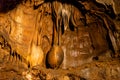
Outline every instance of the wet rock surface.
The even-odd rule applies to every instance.
[[[0,2],[0,80],[119,80],[120,78],[119,73],[120,75],[120,25],[119,27],[120,22],[119,19],[110,15],[118,15],[117,13],[103,5],[96,5],[95,1],[89,0],[84,0],[76,1],[72,3],[72,0],[66,4],[67,2],[56,1],[53,5],[54,1],[48,2],[50,1],[38,1],[24,0],[20,2],[16,3],[17,0],[13,0],[13,5],[12,3],[7,5],[1,5],[2,3],[6,3],[7,0]],[[57,34],[59,30],[58,27],[60,27],[61,33],[57,35],[59,42],[60,40],[60,46],[58,45],[63,50],[64,54],[64,58],[62,63],[58,69],[52,69],[47,67],[46,60],[46,56],[54,44],[54,39],[58,39],[53,34],[54,34],[53,27],[55,26]],[[115,11],[117,8],[115,6]],[[105,11],[109,11],[108,13]]]

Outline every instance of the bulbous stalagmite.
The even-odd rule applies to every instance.
[[[50,51],[47,55],[47,62],[49,67],[54,68],[59,68],[61,64],[63,61],[64,57],[64,53],[61,47],[57,45],[54,45]]]

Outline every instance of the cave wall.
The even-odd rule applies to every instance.
[[[65,29],[63,29],[63,32],[61,36],[61,46],[64,52],[64,59],[61,67],[63,68],[76,67],[82,65],[82,64],[91,62],[95,59],[99,59],[99,56],[107,54],[109,54],[111,58],[114,54],[118,54],[119,52],[120,47],[119,36],[119,27],[116,28],[117,24],[116,22],[114,25],[114,22],[109,14],[111,14],[115,12],[107,13],[106,12],[107,10],[112,11],[109,8],[98,6],[93,1],[87,0],[89,1],[80,1],[76,3],[80,5],[75,6],[74,4],[65,2],[65,5],[68,7],[68,11],[72,16],[73,19],[69,19],[67,24],[69,24],[69,26]],[[4,8],[2,4],[0,8],[1,9],[0,18],[0,34],[5,40],[5,42],[1,41],[2,48],[6,47],[6,46],[10,47],[9,53],[12,48],[13,53],[14,51],[22,57],[26,59],[27,56],[31,54],[29,52],[32,40],[36,44],[40,45],[45,55],[47,54],[51,47],[53,35],[53,24],[57,24],[53,20],[53,14],[51,6],[52,5],[50,1],[44,1],[46,2],[40,1],[36,2],[27,0],[24,1],[19,3],[15,3],[18,4],[12,9],[6,8],[4,13]],[[57,13],[55,13],[59,15],[55,16],[63,19],[63,17]],[[54,9],[58,10],[59,6],[57,5]],[[75,20],[74,21],[76,26],[73,25],[72,20]],[[107,24],[109,24],[109,28],[106,28]],[[117,45],[117,50],[113,47]],[[60,2],[58,1],[56,4],[62,3]],[[106,24],[104,20],[104,18],[107,22]],[[109,31],[112,31],[110,35]],[[12,5],[8,5],[9,7]],[[73,10],[72,12],[69,10]],[[60,24],[64,25],[64,23]],[[111,38],[110,36],[112,36],[112,40]],[[84,6],[81,8],[79,7]],[[39,32],[36,34],[34,33]],[[117,33],[116,34],[116,35],[113,34]],[[63,6],[64,2],[62,5]],[[67,6],[69,5],[70,7]]]

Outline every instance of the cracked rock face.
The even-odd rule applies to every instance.
[[[18,0],[1,0],[0,3],[0,79],[15,79],[32,80],[32,79],[49,80],[55,79],[62,80],[78,80],[76,79],[85,80],[91,80],[95,79],[100,80],[120,79],[119,75],[120,71],[119,63],[120,51],[120,21],[114,17],[114,12],[116,17],[119,13],[120,9],[119,11],[117,0],[112,1],[108,0],[95,0],[99,3],[101,3],[104,5],[97,5],[95,1],[89,0],[69,1],[71,2],[63,1],[54,1],[48,2],[50,1],[34,0],[22,0],[19,2],[15,2]],[[54,45],[58,46],[64,54],[63,60],[57,69],[52,69],[48,68],[46,61],[46,56],[53,47]],[[11,4],[2,5],[7,2],[10,2]],[[51,59],[54,57],[49,57],[51,61],[55,59]],[[56,59],[60,56],[55,56]],[[112,8],[109,6],[108,5],[112,5]],[[55,29],[56,33],[53,33]],[[58,63],[56,60],[56,65]]]
[[[111,5],[116,15],[119,15],[120,13],[120,9],[119,4],[120,6],[120,1],[116,0],[97,0],[95,1],[104,5]]]

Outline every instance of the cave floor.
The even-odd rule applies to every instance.
[[[112,58],[100,61],[101,60],[95,60],[90,63],[85,64],[75,68],[61,69],[47,69],[43,67],[37,66],[30,69],[26,68],[28,67],[24,65],[26,64],[24,63],[19,60],[15,58],[10,57],[7,51],[5,51],[2,49],[0,49],[0,80],[119,80],[120,78],[119,73],[120,75],[120,59],[118,58]]]

